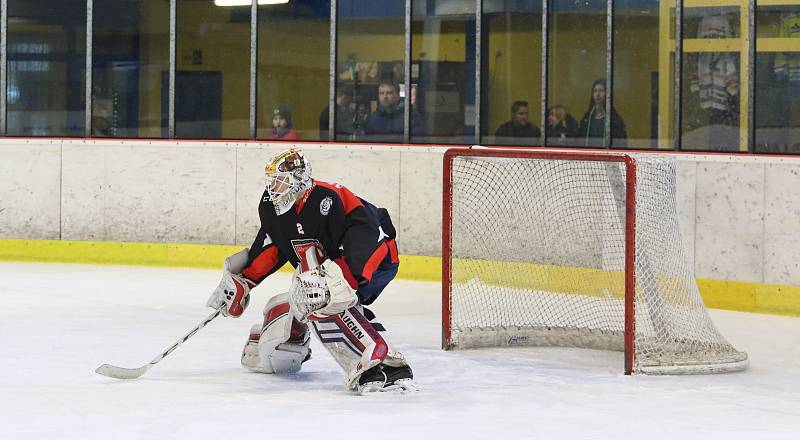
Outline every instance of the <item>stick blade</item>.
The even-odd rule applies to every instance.
[[[140,377],[148,370],[150,366],[149,364],[140,368],[132,369],[119,367],[108,364],[103,364],[96,369],[95,372],[101,375],[118,379],[135,379]]]

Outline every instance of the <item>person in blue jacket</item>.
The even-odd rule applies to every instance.
[[[378,86],[378,98],[379,104],[377,110],[369,115],[365,133],[367,138],[373,140],[393,140],[398,141],[402,139],[405,101],[401,101],[399,84],[390,79],[382,79]],[[412,136],[424,135],[424,122],[418,111],[412,107],[410,114],[410,130]]]

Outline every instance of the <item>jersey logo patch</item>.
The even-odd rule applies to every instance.
[[[379,226],[379,236],[377,242],[382,242],[380,241],[384,238],[388,238],[389,237],[383,230],[381,226]]]
[[[273,242],[269,234],[266,234],[262,247],[263,248],[273,243]]]
[[[333,202],[331,197],[327,196],[321,201],[320,206],[320,211],[321,215],[326,216],[329,214],[331,207]]]

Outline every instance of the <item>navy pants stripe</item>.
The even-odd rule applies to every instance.
[[[393,280],[397,273],[399,268],[399,264],[394,264],[384,268],[380,267],[373,274],[371,282],[367,285],[360,288],[356,291],[359,300],[362,305],[368,305],[374,302],[388,284]]]

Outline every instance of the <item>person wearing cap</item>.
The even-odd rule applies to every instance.
[[[292,128],[291,110],[285,105],[280,104],[273,107],[272,114],[272,132],[268,139],[275,140],[299,140],[300,138]]]

